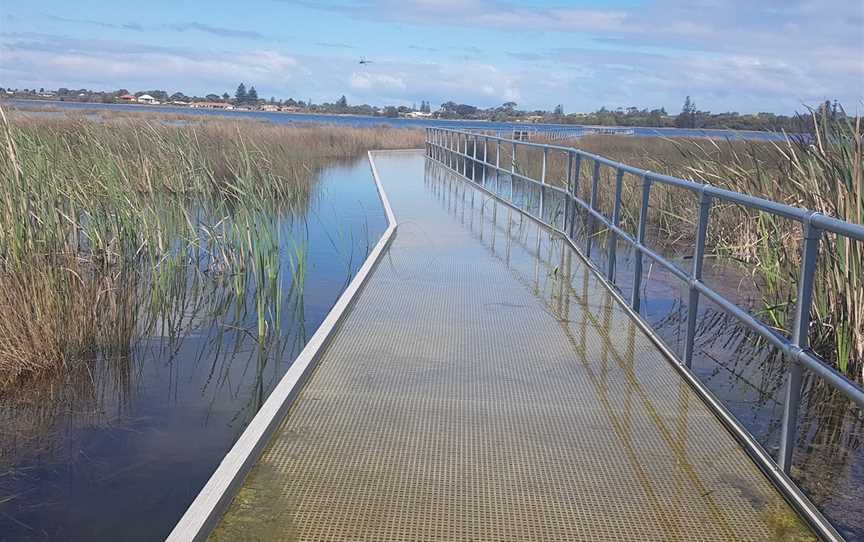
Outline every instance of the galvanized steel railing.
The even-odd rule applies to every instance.
[[[643,263],[643,256],[647,256],[689,286],[688,315],[683,362],[689,370],[693,356],[700,296],[706,297],[777,348],[791,361],[786,378],[780,448],[776,461],[786,474],[790,472],[801,392],[803,367],[809,369],[864,410],[864,391],[831,367],[810,349],[808,333],[819,244],[823,233],[827,232],[864,242],[864,227],[810,211],[712,186],[638,169],[579,149],[507,139],[486,133],[429,127],[426,137],[426,154],[432,158],[467,178],[469,163],[483,166],[484,180],[486,168],[492,168],[498,180],[502,174],[537,185],[540,192],[539,219],[573,240],[577,205],[588,214],[587,255],[590,260],[595,221],[602,223],[609,231],[606,278],[611,284],[616,285],[616,258],[617,240],[623,240],[634,248],[633,284],[630,305],[639,314]],[[790,338],[786,338],[708,286],[701,278],[711,205],[715,200],[732,203],[802,223],[804,235],[794,324]],[[688,190],[699,197],[699,214],[691,271],[687,273],[645,244],[648,219],[650,189],[654,182]],[[635,239],[620,226],[624,173],[641,178],[641,202]],[[608,217],[598,209],[599,183],[603,166],[616,172],[612,217]],[[517,147],[529,147],[542,151],[540,180],[517,171]],[[565,196],[564,225],[561,229],[544,219],[544,204],[547,190]],[[549,153],[561,153],[567,157],[566,189],[550,185],[546,182]],[[577,192],[582,161],[594,163],[589,201],[583,200]],[[501,165],[501,145],[511,146],[511,163],[506,168]],[[495,163],[488,161],[490,142],[495,148]]]
[[[574,125],[570,126],[560,125],[526,125],[522,126],[513,126],[505,130],[499,129],[489,130],[485,129],[465,129],[466,132],[483,134],[502,138],[508,133],[509,139],[520,141],[529,141],[534,136],[542,136],[545,141],[563,141],[589,135],[615,135],[630,136],[635,135],[635,129],[626,127],[614,127]]]

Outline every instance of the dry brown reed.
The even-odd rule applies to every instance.
[[[588,136],[575,141],[575,147],[640,168],[701,182],[811,210],[858,224],[864,224],[864,154],[861,117],[829,117],[814,113],[810,120],[812,131],[807,137],[790,137],[782,141],[719,141],[704,139],[670,139],[609,136]],[[709,227],[708,250],[713,256],[734,258],[748,265],[761,288],[764,304],[760,315],[784,333],[789,329],[796,297],[802,238],[801,226],[788,220],[727,203],[715,202]],[[864,245],[827,233],[822,240],[810,334],[813,348],[843,372],[864,382]],[[687,191],[655,183],[652,187],[649,215],[658,249],[685,254],[695,235],[698,208],[695,196]],[[631,177],[624,185],[622,219],[624,227],[634,233],[641,195],[641,184]],[[614,170],[603,167],[597,205],[609,215],[612,206]],[[566,157],[550,155],[546,179],[562,186],[566,184]],[[539,159],[526,150],[516,153],[520,170],[539,179]],[[578,189],[585,198],[589,194],[592,163],[582,167]],[[504,148],[504,164],[512,158]]]

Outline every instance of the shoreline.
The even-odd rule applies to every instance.
[[[777,137],[781,139],[796,134],[766,130],[740,130],[724,128],[689,128],[615,125],[597,125],[542,122],[536,123],[517,120],[497,121],[486,119],[460,119],[396,117],[365,115],[353,113],[342,113],[295,111],[277,111],[198,108],[169,104],[152,105],[133,103],[64,101],[66,100],[43,100],[27,98],[0,98],[0,106],[7,102],[13,104],[23,102],[29,104],[44,104],[61,108],[73,109],[77,108],[86,109],[88,105],[97,108],[123,108],[132,107],[144,110],[152,108],[166,108],[179,111],[195,111],[188,113],[193,115],[204,114],[273,114],[315,117],[353,118],[367,120],[379,120],[383,122],[434,123],[456,124],[460,123],[495,124],[507,129],[514,127],[547,127],[559,129],[627,129],[649,131],[656,131],[656,133],[682,131],[691,133],[679,137],[702,137],[736,135],[752,135],[755,139]],[[647,136],[644,134],[634,134],[638,136]]]

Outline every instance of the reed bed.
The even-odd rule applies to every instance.
[[[864,153],[861,117],[824,116],[815,112],[810,115],[810,133],[776,142],[686,139],[634,138],[615,136],[587,136],[574,142],[578,148],[638,167],[802,207],[864,225]],[[796,299],[802,235],[801,226],[784,219],[734,205],[715,202],[708,233],[708,251],[711,256],[735,259],[747,265],[763,296],[762,307],[757,308],[758,315],[784,333],[791,327],[793,309]],[[810,336],[812,347],[839,370],[859,381],[864,381],[864,245],[833,235],[824,235],[821,245]],[[694,194],[656,183],[652,186],[649,215],[652,228],[648,241],[664,251],[686,256],[695,236],[698,207]],[[628,174],[623,184],[622,227],[635,234],[641,199],[641,182]],[[615,171],[603,167],[597,205],[611,217]],[[537,179],[541,173],[539,152],[520,148],[516,157],[517,169]],[[546,179],[563,187],[566,183],[566,156],[549,155]],[[583,162],[578,190],[587,199],[593,164]],[[511,150],[502,146],[502,163],[509,163]]]
[[[125,356],[136,338],[172,321],[182,328],[184,315],[177,312],[192,276],[230,284],[242,299],[248,291],[258,317],[256,336],[261,340],[274,328],[280,292],[279,250],[286,245],[278,217],[302,217],[312,197],[317,171],[334,161],[356,157],[368,149],[422,147],[423,135],[420,131],[313,126],[281,126],[258,122],[218,120],[171,122],[156,118],[119,117],[98,120],[74,115],[60,117],[8,116],[0,109],[3,148],[0,152],[0,387],[101,356]],[[302,279],[305,246],[293,240],[292,274]]]

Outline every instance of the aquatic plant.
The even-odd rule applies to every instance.
[[[237,314],[245,314],[247,302],[254,306],[256,340],[263,341],[278,324],[283,282],[278,256],[285,217],[302,222],[319,168],[333,161],[359,156],[365,149],[422,146],[422,132],[409,130],[340,128],[327,126],[277,126],[266,123],[220,120],[169,122],[155,118],[90,118],[85,116],[39,117],[17,114],[9,117],[0,109],[2,126],[0,160],[0,390],[12,381],[93,358],[128,351],[135,338],[154,332],[164,336],[179,336],[189,323],[190,280],[200,292],[218,282],[233,285]],[[305,262],[300,248],[290,273],[302,280]]]
[[[861,118],[813,111],[802,119],[802,125],[809,123],[809,134],[790,136],[779,142],[695,139],[632,138],[612,136],[589,136],[574,141],[576,147],[638,167],[707,183],[804,208],[864,225],[864,153]],[[747,264],[764,297],[758,315],[783,333],[792,325],[792,311],[796,298],[802,234],[800,226],[785,219],[730,204],[715,202],[709,227],[707,247],[709,256],[733,258]],[[864,248],[857,242],[826,233],[821,243],[810,334],[812,347],[841,371],[864,381]],[[698,205],[694,195],[682,189],[656,183],[651,188],[649,243],[669,253],[687,257],[696,231]],[[634,234],[641,200],[640,180],[628,174],[623,185],[621,222],[624,228]],[[603,167],[597,206],[611,216],[615,171]],[[546,173],[550,184],[566,185],[566,157],[550,154]],[[540,158],[522,149],[516,163],[531,169],[527,173],[538,179]],[[589,195],[593,164],[583,160],[578,190],[585,199]],[[602,245],[605,232],[599,229],[595,232]]]

